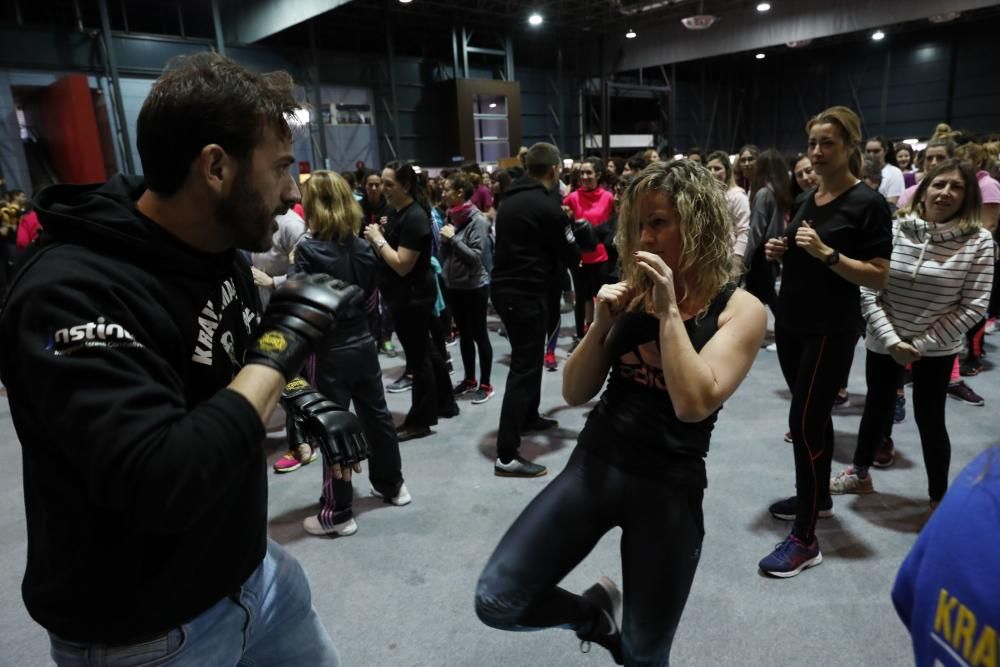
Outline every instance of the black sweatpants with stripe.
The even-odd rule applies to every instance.
[[[834,443],[834,432],[831,414],[835,398],[851,362],[857,339],[856,331],[826,335],[800,335],[776,326],[775,339],[780,367],[792,395],[788,418],[788,425],[793,443],[796,477],[797,513],[792,533],[808,544],[813,540],[819,507],[829,505],[829,485]]]

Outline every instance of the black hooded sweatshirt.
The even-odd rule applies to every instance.
[[[527,175],[515,181],[506,191],[495,221],[496,238],[491,292],[520,296],[545,296],[554,282],[561,284],[561,266],[576,267],[580,260],[580,250],[576,243],[567,217],[541,181]]]
[[[245,259],[236,250],[210,255],[191,248],[136,211],[134,204],[145,189],[140,179],[117,176],[103,186],[53,186],[43,191],[36,202],[45,233],[23,262],[0,318],[0,376],[7,389],[13,422],[22,446],[28,541],[27,567],[21,592],[34,620],[66,640],[123,644],[154,636],[189,621],[238,589],[265,557],[267,488],[263,425],[248,400],[226,388],[239,369],[261,306]]]

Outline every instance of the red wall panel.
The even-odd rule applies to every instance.
[[[46,141],[52,165],[62,182],[81,184],[103,182],[106,177],[99,132],[91,93],[86,75],[70,75],[60,79],[45,89],[41,97],[42,135]]]

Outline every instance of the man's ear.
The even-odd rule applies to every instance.
[[[219,144],[208,144],[202,148],[195,161],[195,174],[204,186],[220,197],[227,193],[231,183],[235,177],[237,167],[236,162]]]

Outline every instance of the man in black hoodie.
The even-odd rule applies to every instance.
[[[139,115],[137,142],[146,180],[117,176],[103,186],[56,185],[39,194],[38,209],[45,232],[21,266],[0,319],[0,370],[23,453],[28,555],[22,593],[30,615],[50,632],[53,659],[60,665],[78,665],[97,655],[108,664],[209,665],[337,665],[337,653],[314,610],[302,567],[266,535],[267,495],[263,428],[287,380],[297,374],[310,350],[331,326],[344,301],[355,302],[357,287],[292,279],[274,293],[262,319],[248,263],[236,249],[267,250],[279,216],[300,197],[289,167],[294,161],[288,117],[298,106],[286,73],[258,75],[219,55],[204,53],[175,62],[154,85]]]
[[[558,424],[555,420],[542,417],[539,413],[543,360],[547,336],[548,293],[551,285],[560,281],[561,267],[578,265],[580,254],[567,217],[550,193],[560,174],[561,156],[555,145],[539,143],[529,148],[525,158],[527,174],[513,183],[506,191],[495,222],[496,238],[491,294],[493,303],[506,329],[511,346],[511,362],[502,405],[497,443],[496,476],[535,477],[547,473],[544,466],[527,461],[518,455],[521,434],[551,428]]]

